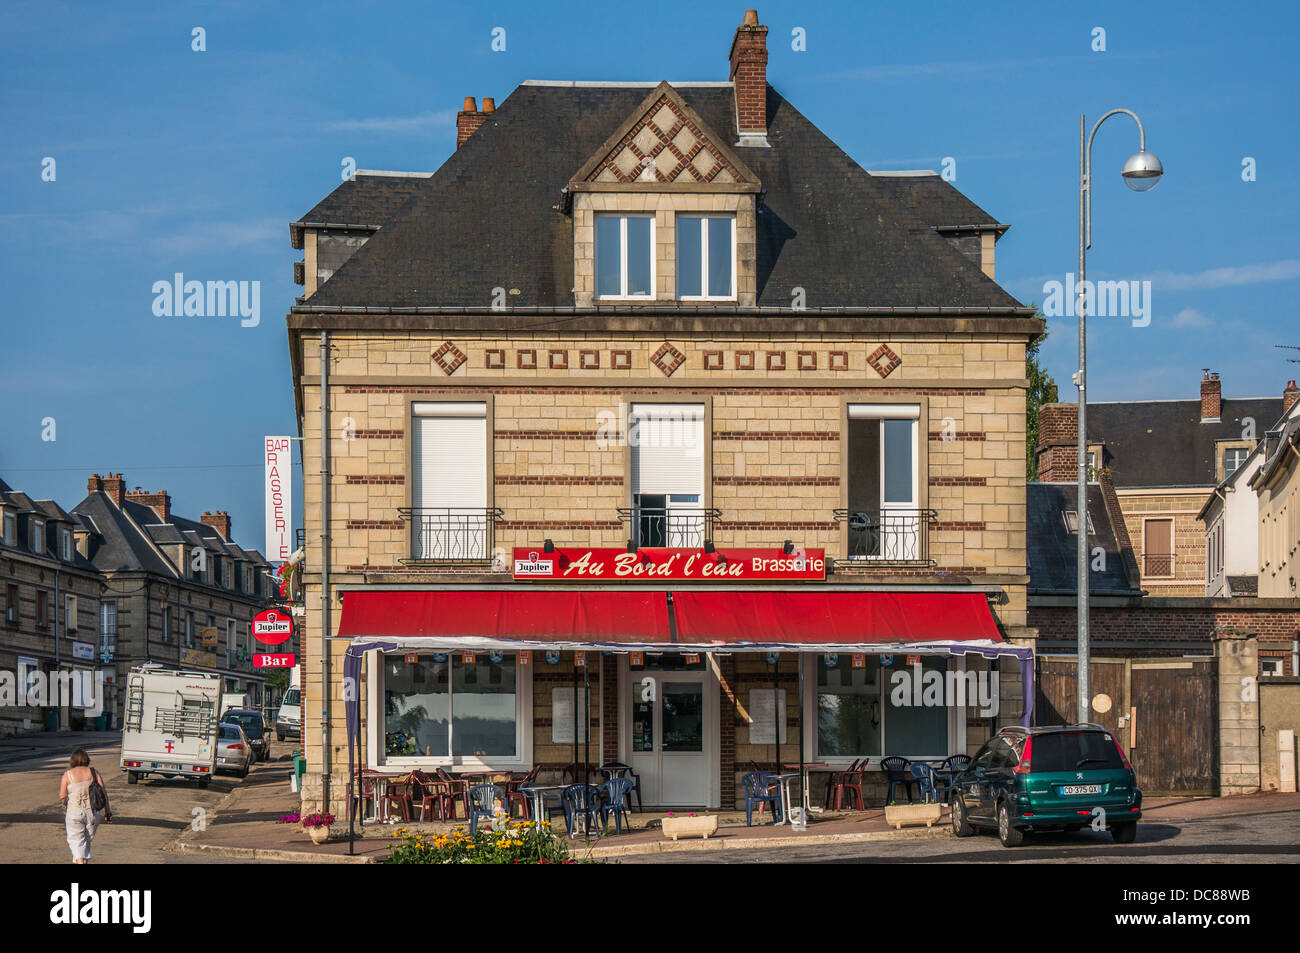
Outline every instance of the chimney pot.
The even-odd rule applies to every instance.
[[[477,112],[477,107],[475,98],[471,96],[467,96],[464,100],[463,107],[463,111],[468,112]]]
[[[479,111],[474,97],[465,97],[463,110],[457,114],[457,150],[461,147],[475,131],[485,123],[489,114],[494,110],[494,102],[489,98],[484,98],[484,111]]]
[[[1283,394],[1283,413],[1285,414],[1296,402],[1300,397],[1300,388],[1297,387],[1297,382],[1293,379],[1288,382]]]
[[[748,25],[753,26],[758,25],[757,13],[756,9],[747,9],[744,15],[743,21],[744,25]]]
[[[482,112],[487,113],[492,113],[495,109],[494,97],[484,97],[483,101]]]

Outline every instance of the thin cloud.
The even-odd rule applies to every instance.
[[[176,233],[154,238],[150,243],[152,250],[161,254],[177,255],[198,252],[240,248],[263,243],[284,242],[284,223],[277,219],[268,219],[242,221],[202,223]]]
[[[1170,319],[1169,326],[1173,328],[1205,328],[1212,325],[1211,319],[1197,309],[1191,308],[1184,308]]]
[[[1300,259],[1289,259],[1268,263],[1221,267],[1195,273],[1157,272],[1148,276],[1156,288],[1165,291],[1212,289],[1292,280],[1300,278]]]
[[[325,129],[334,132],[365,132],[416,133],[455,125],[456,111],[446,110],[437,112],[428,112],[412,116],[379,117],[351,120],[337,120],[326,123]]]

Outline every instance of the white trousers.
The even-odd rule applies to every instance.
[[[102,818],[102,812],[95,812],[89,809],[71,810],[67,813],[65,821],[67,839],[74,861],[80,859],[89,861],[92,842]]]

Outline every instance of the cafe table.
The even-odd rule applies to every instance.
[[[801,794],[805,802],[809,804],[808,809],[810,813],[821,813],[822,808],[811,806],[811,799],[806,796],[809,786],[809,774],[813,771],[835,771],[829,764],[821,762],[805,762],[803,766]],[[800,764],[791,762],[782,764],[782,768],[787,771],[799,772]]]
[[[797,772],[772,776],[772,780],[777,781],[781,789],[782,809],[783,818],[780,824],[793,824],[790,815],[791,800],[790,789],[790,781],[801,776]]]
[[[539,823],[545,819],[545,801],[547,796],[553,793],[557,795],[568,787],[567,785],[526,785],[518,789],[533,800],[533,820]]]

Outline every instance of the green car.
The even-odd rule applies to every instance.
[[[1004,847],[1020,846],[1027,832],[1047,830],[1077,831],[1086,826],[1110,831],[1116,843],[1132,843],[1141,814],[1141,796],[1134,771],[1115,738],[1105,728],[1090,723],[1067,726],[1001,728],[977,753],[967,768],[953,778],[950,800],[953,831],[959,837],[971,836],[979,828],[995,828]]]

